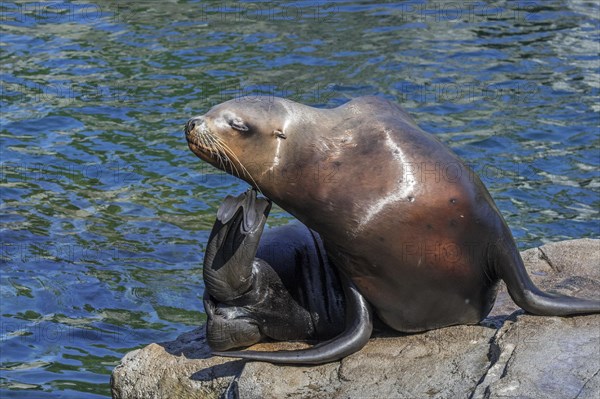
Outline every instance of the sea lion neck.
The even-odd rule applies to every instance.
[[[340,168],[340,159],[343,155],[343,147],[348,141],[348,132],[344,130],[351,115],[342,107],[327,109],[313,108],[294,103],[288,104],[289,108],[286,117],[283,121],[283,133],[287,136],[276,143],[271,159],[267,161],[256,181],[261,192],[280,207],[293,215],[309,227],[317,227],[319,221],[331,220],[333,202],[328,198],[336,187],[334,183]],[[322,204],[322,206],[314,207],[315,202]],[[325,231],[325,227],[320,225],[321,231]],[[335,227],[340,228],[338,223]]]

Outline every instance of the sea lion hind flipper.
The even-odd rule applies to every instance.
[[[264,338],[258,326],[250,320],[246,318],[228,318],[217,312],[217,306],[209,294],[205,292],[203,301],[205,310],[207,314],[206,333],[207,342],[212,349],[217,350],[226,350],[255,344]]]
[[[501,240],[495,248],[497,252],[495,258],[497,263],[495,269],[498,275],[506,284],[510,295],[514,302],[528,313],[543,316],[561,316],[600,313],[600,300],[580,298],[545,292],[539,289],[532,281],[528,275],[519,252],[514,243],[507,240]]]
[[[228,196],[224,201],[217,213],[217,219],[214,224],[206,247],[203,265],[203,276],[205,287],[209,294],[219,302],[227,303],[248,291],[252,287],[253,262],[272,203],[267,198],[256,198],[256,190],[250,190],[236,197]]]
[[[371,335],[373,327],[373,314],[370,305],[348,278],[341,275],[342,282],[346,299],[346,328],[342,333],[333,338],[306,349],[286,351],[230,351],[226,352],[214,351],[213,355],[239,358],[281,364],[323,364],[339,360],[361,349],[368,341]]]
[[[241,208],[243,211],[243,223],[241,227],[244,233],[252,232],[260,226],[262,215],[268,216],[271,206],[269,199],[258,199],[256,189],[249,189],[248,191],[236,197],[228,195],[218,209],[217,214],[217,220],[225,225],[231,222]]]

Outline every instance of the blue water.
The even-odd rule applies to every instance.
[[[167,341],[203,322],[201,265],[203,250],[217,207],[226,194],[243,192],[247,185],[204,164],[188,150],[181,130],[186,119],[238,95],[277,95],[319,107],[333,107],[359,95],[378,94],[402,103],[423,128],[439,136],[480,173],[523,250],[549,241],[600,236],[599,39],[600,8],[594,1],[521,1],[451,3],[415,1],[399,3],[298,1],[294,2],[79,2],[75,3],[3,2],[1,6],[1,188],[0,397],[39,398],[90,398],[110,396],[109,375],[124,353],[152,342]],[[288,216],[275,209],[271,221],[284,223]]]

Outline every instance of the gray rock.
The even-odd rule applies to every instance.
[[[255,398],[526,398],[600,398],[600,315],[561,318],[525,315],[510,299],[504,287],[489,318],[476,326],[456,326],[412,335],[378,334],[360,351],[338,362],[314,367],[277,366],[266,363],[240,361],[211,356],[202,327],[181,335],[175,341],[150,345],[127,354],[113,371],[111,383],[114,398]],[[522,255],[530,274],[537,285],[545,290],[584,297],[600,298],[600,240],[581,239],[550,244],[524,251]],[[306,346],[301,343],[271,343],[254,345],[253,350],[274,350],[300,348]]]

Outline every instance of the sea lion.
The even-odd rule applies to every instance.
[[[217,212],[217,218],[210,235],[205,253],[203,275],[205,283],[204,304],[207,315],[207,341],[213,350],[221,351],[242,346],[247,346],[269,338],[279,340],[323,340],[336,337],[333,344],[324,342],[302,353],[303,363],[319,362],[329,345],[342,356],[360,349],[363,340],[368,340],[372,329],[371,313],[367,303],[347,277],[338,274],[329,264],[321,241],[318,235],[299,223],[294,223],[270,229],[263,235],[263,230],[271,205],[270,201],[256,197],[256,191],[250,190],[237,197],[228,196]]]
[[[189,147],[198,157],[246,181],[321,236],[330,262],[341,274],[348,277],[386,325],[400,332],[417,332],[457,324],[474,324],[486,317],[493,305],[499,280],[505,281],[512,299],[527,312],[540,315],[568,315],[600,312],[600,301],[545,293],[537,288],[528,277],[511,233],[489,193],[476,174],[444,144],[418,127],[409,115],[395,104],[380,97],[359,97],[335,109],[318,109],[279,98],[240,98],[215,106],[204,115],[192,118],[186,123],[185,132]],[[283,363],[302,363],[302,353],[224,352],[229,356]],[[332,179],[322,180],[321,170],[336,172]],[[318,361],[325,362],[336,358],[330,351]]]

